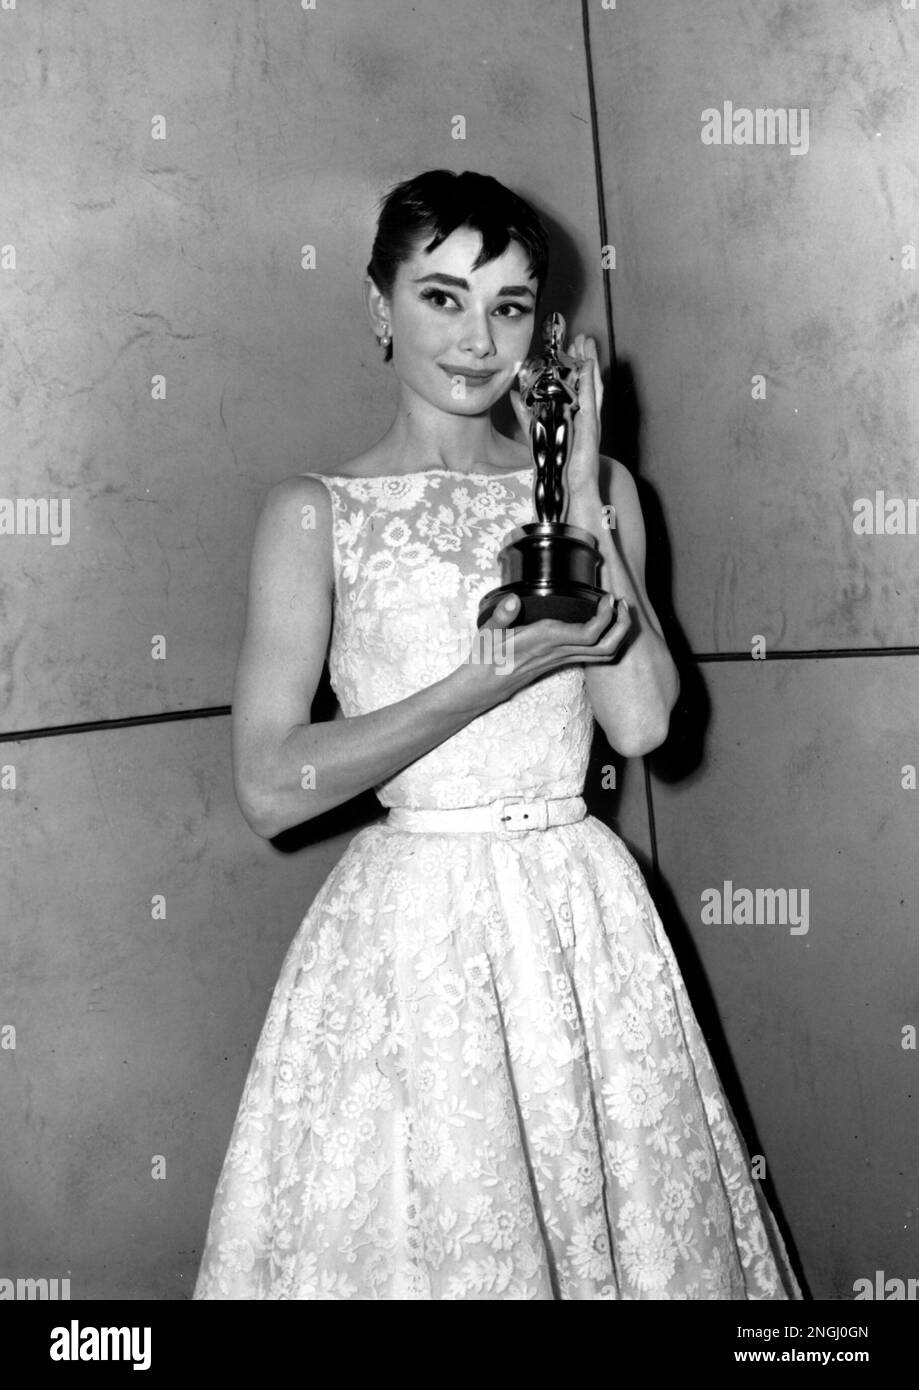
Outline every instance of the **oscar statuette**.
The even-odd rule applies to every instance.
[[[531,411],[529,441],[535,468],[534,499],[537,521],[513,529],[498,556],[503,584],[482,596],[476,626],[482,628],[503,598],[512,593],[520,598],[520,607],[512,626],[524,626],[546,617],[581,623],[592,617],[605,592],[598,586],[602,562],[598,541],[588,530],[560,521],[565,505],[565,467],[571,452],[574,413],[579,409],[574,381],[577,370],[574,360],[563,351],[565,320],[560,313],[550,313],[543,322],[543,353],[527,360],[518,375],[521,400]]]

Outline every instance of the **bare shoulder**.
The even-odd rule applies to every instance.
[[[327,520],[331,517],[331,500],[326,486],[317,474],[301,474],[291,476],[272,485],[263,500],[262,513],[269,525],[285,527],[293,523],[305,530],[310,529],[316,518],[321,517]]]
[[[258,522],[255,541],[255,551],[273,553],[276,557],[287,556],[293,565],[302,565],[308,558],[310,571],[322,573],[331,586],[332,572],[332,516],[331,501],[327,488],[317,475],[304,474],[290,476],[272,485],[264,498]],[[304,539],[312,543],[308,546],[303,545]]]

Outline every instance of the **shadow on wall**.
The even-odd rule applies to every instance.
[[[667,739],[645,762],[662,782],[673,784],[690,778],[704,768],[705,740],[711,717],[711,701],[701,673],[675,611],[673,600],[672,552],[663,509],[655,489],[641,475],[641,409],[635,373],[630,363],[622,358],[612,367],[608,386],[605,382],[601,451],[621,461],[628,468],[636,484],[646,531],[646,589],[682,681],[680,695],[673,711]],[[634,851],[679,964],[690,1000],[744,1141],[752,1154],[764,1151],[720,1019],[720,1013],[687,922],[670,887],[657,866],[647,864],[645,856]],[[806,1298],[810,1297],[809,1286],[771,1178],[767,1175],[759,1183],[781,1230],[794,1271]],[[595,741],[608,747],[600,730]],[[653,815],[649,789],[649,815]]]
[[[646,584],[649,599],[658,617],[681,679],[680,698],[672,713],[667,741],[653,755],[654,773],[665,782],[679,782],[701,767],[704,755],[704,742],[711,715],[711,703],[700,672],[674,609],[672,590],[672,553],[663,510],[655,490],[641,475],[641,411],[635,374],[629,362],[621,359],[611,371],[609,384],[604,393],[603,451],[624,463],[635,480],[644,519],[647,539]],[[699,536],[699,545],[708,543],[709,537]]]

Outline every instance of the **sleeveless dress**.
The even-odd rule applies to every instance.
[[[500,799],[580,798],[594,729],[583,667],[570,666],[534,681],[376,788],[389,817],[356,833],[304,916],[284,961],[256,1047],[213,1202],[193,1298],[323,1300],[783,1300],[802,1296],[688,999],[676,961],[636,861],[617,834],[592,816],[511,833],[406,827],[430,809],[481,807]],[[324,475],[332,506],[335,591],[329,674],[344,715],[356,716],[397,701],[446,676],[470,649],[480,597],[501,582],[497,555],[513,526],[535,519],[532,468],[498,476],[439,470],[363,479]]]

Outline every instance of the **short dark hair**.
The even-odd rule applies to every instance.
[[[512,238],[520,243],[528,256],[530,275],[538,281],[537,299],[548,274],[549,244],[547,233],[533,206],[491,176],[468,171],[458,174],[445,169],[430,170],[394,186],[381,200],[378,222],[367,272],[381,292],[388,297],[392,292],[398,268],[414,251],[419,236],[430,231],[434,234],[423,250],[432,251],[458,228],[468,227],[479,232],[484,242],[473,266],[473,270],[503,254]],[[385,350],[385,361],[392,360],[391,342]]]

